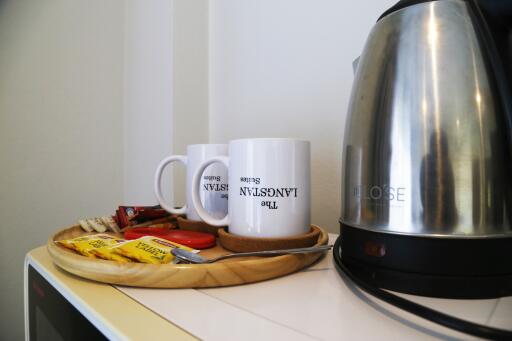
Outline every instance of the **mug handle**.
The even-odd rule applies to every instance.
[[[161,180],[163,169],[169,164],[176,161],[180,162],[187,167],[187,157],[182,155],[174,155],[166,158],[162,160],[158,166],[155,174],[154,183],[154,191],[157,199],[162,208],[169,212],[173,214],[185,214],[187,207],[186,205],[180,208],[175,208],[172,203],[170,205],[166,203],[163,197],[161,186]]]
[[[201,178],[206,168],[210,165],[217,162],[224,164],[229,170],[229,157],[223,156],[218,156],[206,160],[201,163],[194,174],[192,182],[192,200],[194,207],[201,218],[205,222],[210,225],[217,226],[225,226],[229,225],[229,212],[225,217],[221,219],[217,219],[213,217],[206,211],[202,205],[200,198],[200,188]]]

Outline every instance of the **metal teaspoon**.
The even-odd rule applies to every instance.
[[[194,253],[182,249],[176,248],[171,250],[171,253],[177,258],[182,261],[195,264],[206,264],[213,263],[220,260],[224,259],[237,257],[256,256],[269,256],[290,254],[307,253],[327,251],[332,248],[332,245],[324,245],[320,246],[301,248],[289,249],[264,251],[250,252],[230,254],[218,257],[211,259],[206,259],[203,257]]]

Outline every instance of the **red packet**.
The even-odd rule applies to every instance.
[[[121,229],[127,226],[131,226],[143,223],[149,221],[165,217],[171,215],[159,206],[119,206],[118,210],[116,210],[116,221]]]

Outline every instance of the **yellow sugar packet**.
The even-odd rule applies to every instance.
[[[77,251],[76,247],[75,249],[75,243],[85,241],[95,238],[95,235],[84,235],[86,236],[74,237],[76,238],[62,240],[56,241],[54,242],[69,249],[71,249]]]
[[[72,249],[78,252],[87,257],[96,258],[94,254],[91,251],[91,250],[119,244],[120,239],[110,235],[106,234],[96,234],[75,238],[70,240],[66,240],[58,241],[59,244]]]
[[[121,255],[144,263],[159,264],[167,264],[175,258],[170,251],[175,248],[180,248],[192,252],[197,252],[199,251],[161,238],[151,236],[146,236],[133,240],[131,240],[114,247],[115,252]]]
[[[90,253],[100,258],[107,260],[111,260],[120,262],[125,263],[132,262],[132,259],[129,258],[117,253],[114,251],[114,247],[116,247],[120,244],[126,242],[123,240],[118,240],[118,243],[115,244],[93,249],[90,250]]]

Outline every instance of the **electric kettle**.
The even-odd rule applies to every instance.
[[[459,298],[486,298],[512,295],[512,5],[512,1],[456,0],[416,1],[407,0],[399,2],[380,17],[369,36],[357,66],[346,123],[342,153],[342,200],[339,241],[341,262],[355,275],[378,287],[418,295]]]

